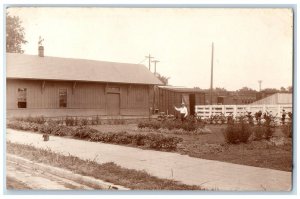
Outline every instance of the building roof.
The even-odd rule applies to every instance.
[[[6,60],[7,67],[6,72],[6,78],[29,79],[58,80],[77,81],[107,82],[139,84],[162,84],[160,80],[143,65],[135,64],[121,63],[101,61],[68,58],[48,57],[40,57],[36,55],[29,55],[13,53],[7,53]]]
[[[159,88],[172,91],[177,92],[193,93],[197,92],[199,93],[203,93],[204,91],[200,89],[194,88],[181,87],[177,86],[159,86]]]
[[[276,93],[274,94],[259,100],[252,103],[254,105],[271,104],[292,104],[292,93]]]

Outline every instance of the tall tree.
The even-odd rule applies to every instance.
[[[257,92],[251,88],[245,87],[242,88],[236,91],[239,92]]]
[[[168,80],[169,82],[170,77],[166,77],[162,75],[161,75],[158,73],[156,73],[156,77],[165,85],[168,85]]]
[[[283,92],[287,91],[283,86],[282,88],[281,86],[280,91]]]
[[[26,44],[27,42],[25,39],[25,34],[24,29],[22,26],[22,22],[19,17],[15,16],[10,16],[9,13],[6,13],[6,52],[13,53],[24,53],[24,51],[22,48],[22,44]]]

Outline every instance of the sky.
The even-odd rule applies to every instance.
[[[210,79],[212,47],[214,43],[214,79],[213,86],[224,88],[228,90],[236,90],[246,86],[258,91],[259,87],[258,81],[262,79],[262,88],[276,88],[292,86],[293,56],[293,12],[288,9],[254,9],[244,8],[240,9],[210,8],[57,8],[35,8],[25,7],[23,8],[8,8],[10,15],[19,16],[25,31],[25,39],[29,42],[23,46],[24,53],[37,55],[39,35],[44,39],[45,56],[77,58],[127,63],[144,64],[148,69],[148,60],[144,57],[150,54],[158,61],[157,66],[157,72],[170,78],[169,83],[174,86],[197,87],[205,89],[210,88]],[[152,71],[155,66],[152,62]]]

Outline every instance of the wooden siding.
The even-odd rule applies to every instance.
[[[182,102],[182,98],[185,96],[188,101],[186,102],[188,110],[189,110],[190,113],[189,100],[189,94],[195,94],[195,105],[204,105],[205,103],[205,94],[203,93],[183,92],[177,92],[159,88],[157,92],[158,92],[158,97],[160,98],[156,101],[158,101],[158,104],[159,112],[164,112],[170,114],[172,114],[176,116],[179,115],[177,111],[174,110],[174,106],[179,107],[181,107],[180,106]]]
[[[105,85],[101,84],[93,83],[77,82],[74,89],[72,94],[72,88],[68,93],[68,99],[70,104],[70,108],[94,108],[105,109]]]
[[[146,85],[111,84],[101,83],[75,82],[59,81],[46,81],[43,84],[43,80],[16,80],[8,79],[7,81],[6,98],[8,115],[11,114],[13,115],[18,113],[35,115],[39,113],[38,115],[47,115],[48,111],[52,117],[56,111],[58,115],[76,115],[76,112],[81,115],[93,114],[94,115],[107,115],[107,92],[111,91],[105,88],[112,86],[120,89],[117,89],[120,96],[120,115],[132,116],[139,115],[148,115],[150,105],[153,101],[153,90],[152,92],[153,87]],[[21,109],[17,107],[17,92],[18,88],[27,88],[27,108]],[[59,88],[67,88],[67,108],[59,108]]]

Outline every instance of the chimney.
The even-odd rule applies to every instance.
[[[41,38],[43,37],[39,36],[38,47],[38,56],[40,57],[44,57],[44,47],[42,43],[42,42],[45,40]]]
[[[43,46],[39,46],[38,49],[38,56],[40,57],[44,57],[44,47]]]

